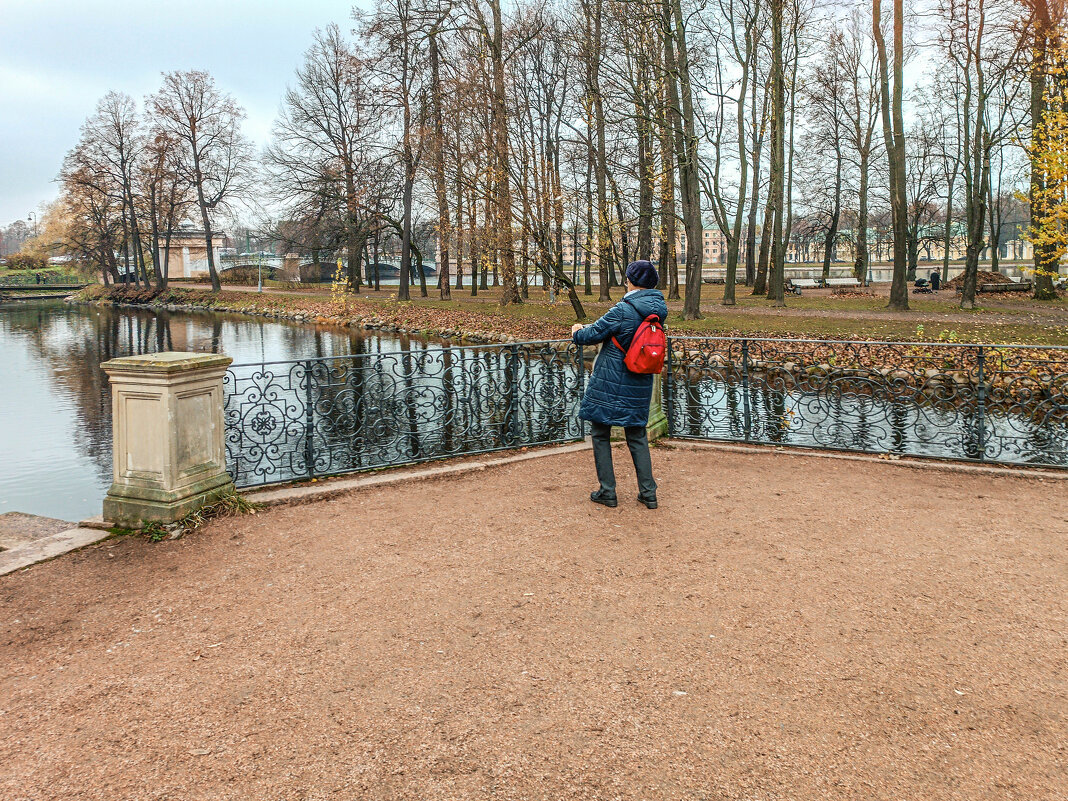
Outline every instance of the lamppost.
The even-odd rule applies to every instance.
[[[38,237],[38,225],[37,216],[35,212],[32,211],[28,213],[27,221],[33,221],[34,227],[34,238]]]

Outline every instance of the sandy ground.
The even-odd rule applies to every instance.
[[[943,473],[795,456],[656,449],[662,508],[652,513],[633,502],[634,478],[617,451],[622,505],[614,511],[590,504],[590,453],[554,456],[465,477],[371,490],[334,500],[217,522],[179,542],[115,540],[0,579],[0,799],[41,799],[309,801],[321,799],[784,799],[1063,799],[1068,797],[1068,514],[1062,482]]]

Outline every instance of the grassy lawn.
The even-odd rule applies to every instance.
[[[683,321],[681,300],[669,301],[668,326],[675,334],[814,337],[819,338],[909,340],[919,339],[1068,346],[1068,301],[1063,297],[1045,303],[1014,295],[980,296],[983,307],[973,311],[960,310],[958,297],[949,290],[937,295],[910,295],[910,312],[888,311],[885,286],[876,286],[874,295],[833,295],[826,291],[807,292],[802,296],[787,296],[786,308],[773,308],[766,298],[751,296],[745,287],[739,287],[735,307],[722,306],[723,285],[702,285],[702,320]],[[484,322],[489,329],[535,338],[565,337],[576,318],[565,294],[551,304],[541,287],[531,287],[525,303],[501,308],[499,287],[481,291],[473,298],[469,289],[453,290],[451,301],[440,301],[436,287],[429,285],[429,297],[421,298],[415,286],[407,303],[396,302],[397,286],[348,295],[348,306],[351,316],[405,317],[404,308],[422,312],[417,330],[438,327],[432,318],[437,311],[463,312]],[[257,295],[254,287],[224,286],[225,302],[237,310],[246,305],[269,304],[294,310],[314,307],[313,316],[335,315],[341,311],[333,302],[329,285],[299,286],[269,282],[263,295]],[[601,315],[612,305],[579,293],[589,323]],[[197,294],[205,292],[206,285],[187,286]],[[618,286],[611,291],[615,302],[622,296]],[[175,282],[175,290],[187,287]]]

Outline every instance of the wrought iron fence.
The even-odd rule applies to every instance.
[[[583,350],[567,341],[439,348],[231,366],[224,380],[227,466],[237,486],[249,486],[526,446],[579,440],[585,434],[576,413],[584,386]]]
[[[0,278],[0,287],[24,287],[28,286],[79,285],[85,283],[85,278],[76,274],[67,274],[43,271],[35,271],[31,269],[9,274]]]
[[[1068,348],[929,343],[671,337],[663,391],[670,436],[968,460],[1068,467]],[[224,382],[228,470],[241,487],[533,445],[575,441],[586,433],[576,414],[585,383],[584,352],[567,340],[501,345],[451,347],[231,366]]]
[[[670,436],[969,460],[1068,467],[1068,348],[958,344],[673,337],[670,344],[664,391]]]

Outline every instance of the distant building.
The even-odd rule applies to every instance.
[[[824,238],[822,232],[814,234],[794,232],[788,244],[786,258],[787,263],[813,264],[822,262],[824,255]],[[1033,245],[1023,237],[1022,226],[1014,224],[1003,226],[998,248],[998,259],[1012,262],[1033,260]],[[942,262],[945,254],[944,226],[932,225],[923,229],[919,238],[917,257],[918,262]],[[872,262],[889,262],[893,260],[892,230],[887,229],[869,228],[867,239],[869,257]],[[852,264],[856,260],[855,239],[856,231],[846,228],[839,231],[832,253],[831,263]],[[951,232],[949,252],[949,261],[962,261],[966,258],[967,239],[962,226],[958,225],[956,230]],[[979,257],[981,261],[989,261],[991,257],[990,247],[983,247]]]
[[[195,229],[191,223],[182,223],[171,234],[169,255],[166,259],[167,275],[171,278],[208,278],[209,274],[206,241],[203,229]],[[221,257],[224,250],[225,236],[224,232],[213,232],[212,237],[212,247],[216,270],[221,269]],[[160,259],[166,258],[164,252],[165,236],[161,236],[160,245],[161,250]]]
[[[726,262],[727,250],[726,238],[719,229],[706,227],[703,231],[702,256],[702,263],[708,265],[722,264]],[[568,266],[574,265],[575,257],[575,238],[570,232],[563,235],[563,263]],[[687,256],[687,238],[684,232],[676,236],[676,258],[679,263],[684,263]],[[587,250],[586,233],[580,230],[577,238],[580,261],[585,259]],[[661,241],[654,233],[651,251],[652,261],[658,261]],[[591,266],[598,266],[597,244],[595,234],[590,246]],[[633,260],[637,255],[633,250],[637,241],[637,232],[633,229],[629,236],[629,244],[632,250],[630,256]]]

